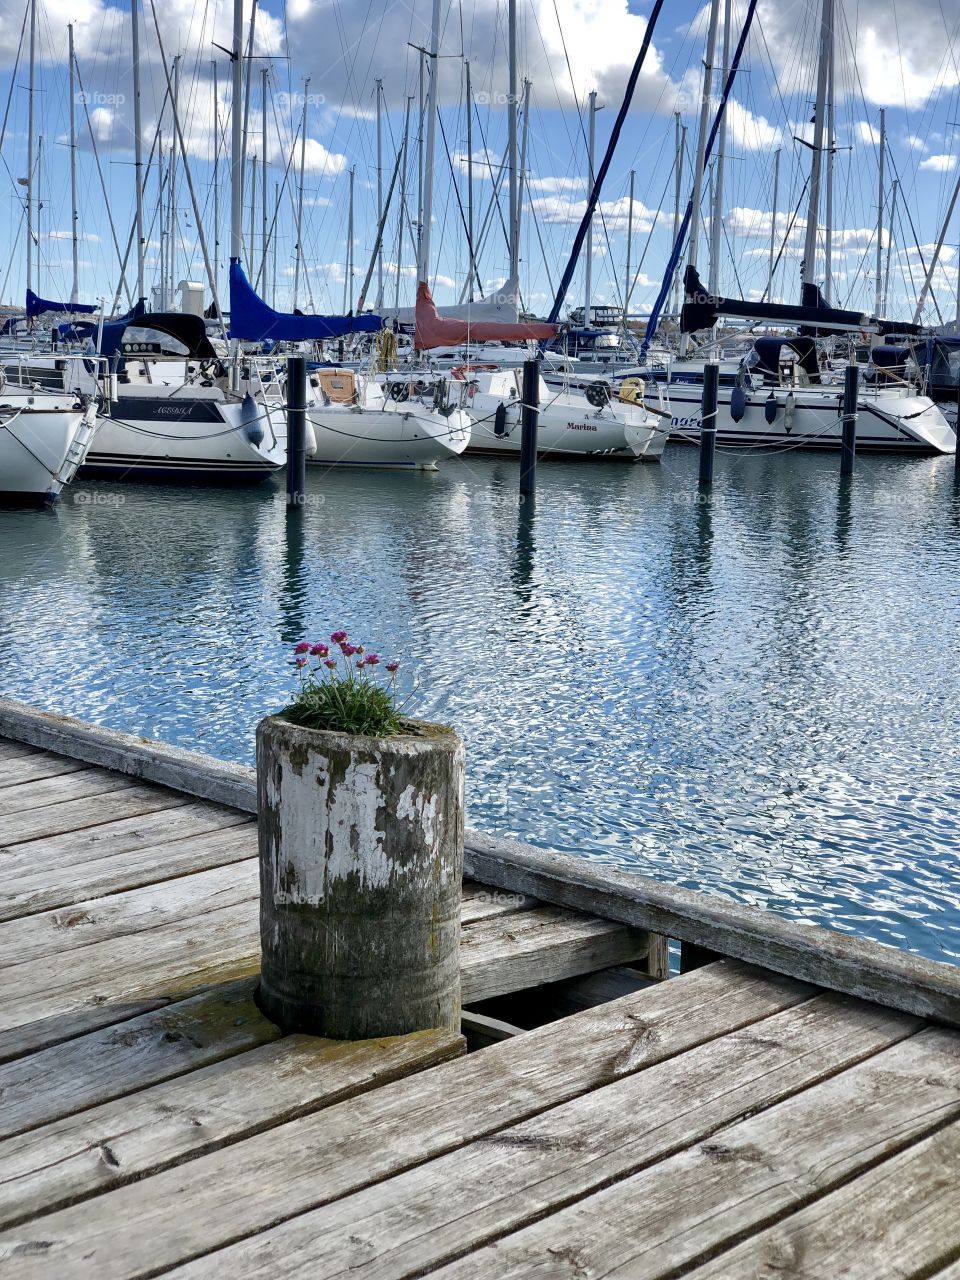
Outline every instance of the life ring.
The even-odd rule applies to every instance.
[[[399,403],[407,401],[410,395],[410,387],[409,383],[397,381],[389,384],[389,394],[390,398]]]
[[[587,400],[590,405],[598,409],[603,408],[610,400],[610,385],[603,381],[589,384],[585,389],[585,395]]]
[[[457,366],[451,369],[451,377],[457,380],[465,380],[467,375],[475,372],[486,371],[494,372],[498,370],[498,365],[489,363],[472,365],[468,363],[463,365]]]

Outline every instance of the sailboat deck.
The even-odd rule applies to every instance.
[[[255,823],[245,809],[131,775],[170,772],[157,745],[115,734],[124,771],[0,738],[0,969],[0,1277],[26,1277],[421,1276],[468,1277],[811,1277],[956,1276],[960,1251],[960,1032],[915,1012],[894,1009],[737,959],[714,959],[668,981],[649,981],[662,965],[662,937],[614,918],[545,901],[511,883],[464,885],[462,970],[465,1005],[488,1011],[464,1027],[486,1026],[494,1043],[468,1055],[463,1037],[440,1031],[352,1044],[279,1034],[254,1003],[259,955]],[[539,1021],[559,989],[591,1006],[526,1029],[489,1015],[501,1000]],[[923,985],[893,1002],[922,1007],[935,999]],[[250,786],[243,770],[224,768],[224,788]],[[628,989],[638,988],[598,1004],[596,992]],[[952,1022],[949,992],[937,1011]],[[544,854],[543,886],[554,872]]]

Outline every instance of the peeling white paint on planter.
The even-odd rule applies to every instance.
[[[435,725],[389,738],[371,739],[302,729],[274,716],[258,726],[258,793],[261,876],[262,1004],[283,1028],[346,1038],[398,1034],[428,1027],[457,1027],[459,1016],[459,919],[463,861],[464,749],[458,736]]]

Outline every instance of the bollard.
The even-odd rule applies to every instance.
[[[305,359],[301,356],[289,356],[287,363],[287,444],[286,489],[288,506],[301,506],[304,502],[306,455],[305,439],[306,425],[306,378]]]
[[[523,370],[521,408],[521,451],[520,474],[520,494],[525,497],[534,495],[536,487],[537,443],[539,395],[539,362],[535,359],[530,359],[524,362]]]
[[[841,450],[841,476],[851,476],[854,471],[856,448],[856,432],[859,376],[858,364],[852,363],[846,366],[844,384]]]
[[[362,1039],[436,1028],[460,1029],[460,912],[462,903],[464,748],[460,737],[444,726],[412,722],[410,731],[379,738],[307,729],[273,715],[257,725],[257,764],[262,970],[258,999],[263,1012],[284,1030],[344,1039]]]
[[[714,473],[714,464],[717,430],[717,411],[719,376],[719,364],[707,363],[704,368],[699,453],[699,485],[703,487],[713,483]]]

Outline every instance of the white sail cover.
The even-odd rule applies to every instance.
[[[484,299],[478,299],[470,303],[443,307],[443,318],[462,320],[471,323],[502,322],[516,324],[519,317],[519,282],[517,276],[512,276]],[[416,318],[416,307],[404,307],[397,309],[380,307],[378,314],[385,318],[393,318],[398,324],[414,326]]]

